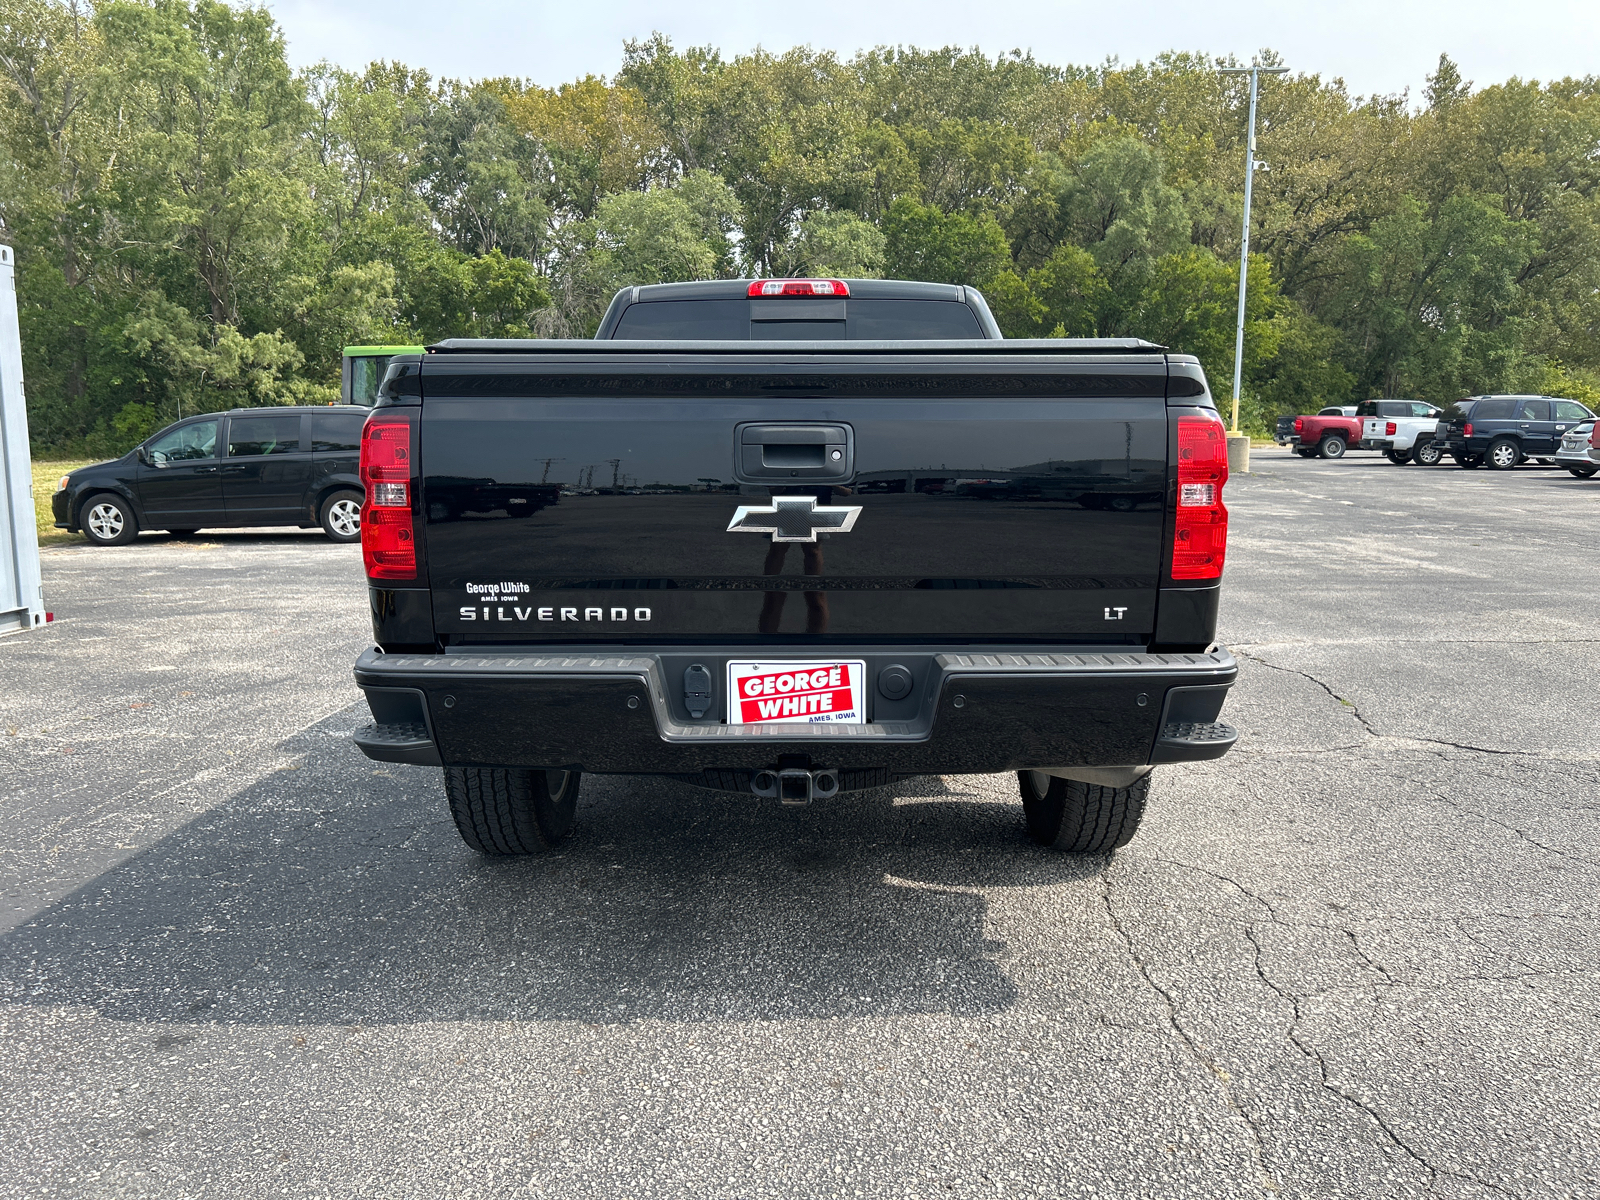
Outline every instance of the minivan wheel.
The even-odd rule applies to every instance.
[[[1337,459],[1342,457],[1346,450],[1346,442],[1338,436],[1329,436],[1321,440],[1317,452],[1325,459]]]
[[[1485,457],[1486,465],[1492,470],[1506,470],[1516,467],[1522,459],[1520,447],[1514,440],[1507,438],[1498,438],[1490,444]]]
[[[1099,786],[1053,776],[1037,771],[1020,771],[1017,776],[1029,833],[1035,842],[1066,853],[1105,853],[1126,845],[1135,834],[1141,820],[1150,783],[1149,772],[1126,788]]]
[[[554,849],[568,834],[573,826],[580,778],[579,771],[500,768],[444,768],[445,782],[451,813],[460,834],[468,846],[482,854],[496,857],[528,855]]]
[[[1442,460],[1443,452],[1438,446],[1432,443],[1424,443],[1415,446],[1412,453],[1412,459],[1419,466],[1431,466],[1436,465]]]
[[[362,497],[360,493],[352,490],[343,490],[334,493],[325,500],[320,513],[320,523],[326,535],[335,542],[348,543],[360,541]]]
[[[120,545],[132,541],[138,534],[138,523],[126,501],[112,494],[100,494],[90,498],[81,509],[80,525],[87,539],[98,545]]]

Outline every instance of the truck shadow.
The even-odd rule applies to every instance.
[[[1022,835],[1020,809],[924,779],[798,811],[655,779],[586,777],[577,830],[560,852],[536,860],[484,861],[462,846],[448,818],[437,771],[369,764],[344,737],[355,718],[348,709],[283,746],[301,757],[299,770],[274,772],[0,937],[0,993],[13,1003],[90,1008],[109,1018],[139,1022],[342,1024],[476,1020],[701,1021],[802,1019],[920,1013],[979,1014],[1009,1008],[1018,994],[1002,968],[1005,945],[988,940],[985,898],[967,889],[1058,884],[1097,873],[1104,859],[1075,861],[1037,849]]]

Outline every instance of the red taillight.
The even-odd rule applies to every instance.
[[[410,424],[406,421],[368,420],[361,441],[360,474],[365,491],[361,525],[361,538],[366,574],[375,579],[416,579],[417,572],[415,533],[411,501],[413,479]]]
[[[1464,424],[1464,437],[1470,437],[1473,435],[1473,427],[1472,423],[1468,422]]]
[[[1171,574],[1174,579],[1216,579],[1222,574],[1226,548],[1228,514],[1221,495],[1228,476],[1227,444],[1224,424],[1216,415],[1180,415],[1177,428],[1178,460],[1177,501]]]
[[[1298,433],[1302,432],[1303,426],[1303,418],[1299,417],[1295,417],[1293,424],[1294,432]]]
[[[1386,422],[1385,432],[1386,436],[1394,437],[1397,432],[1397,424],[1394,422]]]
[[[848,297],[850,292],[844,281],[835,279],[757,279],[750,284],[746,294],[751,298],[794,297],[812,297],[825,298]]]

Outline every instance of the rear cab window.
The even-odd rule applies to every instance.
[[[613,337],[622,340],[700,340],[737,341],[750,340],[748,300],[741,298],[652,301],[632,304],[624,312]]]
[[[954,301],[907,299],[852,298],[845,300],[690,299],[636,302],[624,310],[612,337],[625,340],[707,340],[730,341],[761,340],[981,340],[986,336],[975,312],[967,304]]]

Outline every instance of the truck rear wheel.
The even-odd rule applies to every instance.
[[[1329,436],[1322,439],[1318,448],[1318,453],[1325,459],[1337,459],[1342,457],[1346,451],[1347,445],[1343,438],[1336,436]]]
[[[445,784],[452,816],[463,840],[473,849],[488,856],[530,855],[552,849],[567,836],[573,826],[580,774],[576,771],[544,771],[504,768],[445,768]]]
[[[1403,451],[1391,449],[1384,452],[1389,461],[1395,465],[1400,466],[1404,466],[1411,462],[1411,454],[1410,450]]]
[[[1052,776],[1036,771],[1018,772],[1020,792],[1030,835],[1036,842],[1059,851],[1078,853],[1105,853],[1126,845],[1136,833],[1143,813],[1150,782],[1149,772],[1127,788],[1104,787]]]

